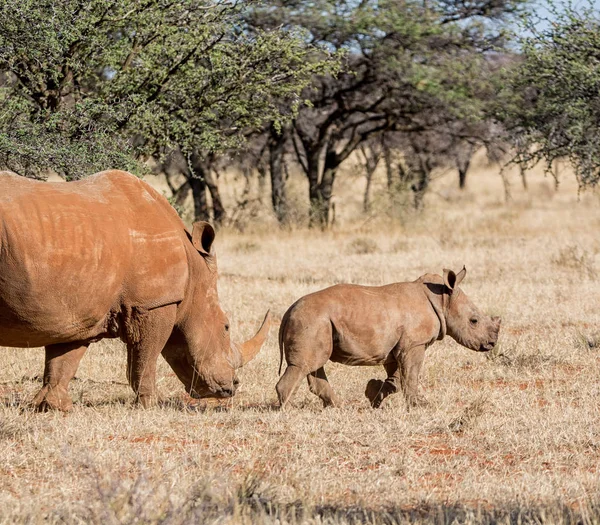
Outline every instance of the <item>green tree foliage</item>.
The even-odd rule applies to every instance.
[[[490,51],[504,46],[507,33],[505,21],[522,8],[522,0],[440,0],[436,1],[408,0],[345,1],[321,0],[308,2],[301,0],[278,0],[254,11],[253,27],[303,27],[309,32],[311,41],[329,49],[345,53],[344,71],[336,77],[321,75],[303,92],[310,104],[301,110],[290,131],[282,140],[292,140],[298,160],[308,178],[312,225],[326,226],[335,177],[339,166],[363,143],[371,137],[382,132],[418,133],[435,129],[457,130],[456,120],[481,120],[491,88],[486,61]]]
[[[593,7],[579,8],[568,6],[561,11],[553,7],[551,20],[543,22],[532,16],[525,20],[525,37],[521,39],[521,57],[515,67],[507,67],[495,112],[506,128],[517,152],[514,160],[527,167],[544,160],[549,168],[555,159],[567,158],[575,168],[581,187],[597,184],[600,179],[600,14]]]
[[[0,69],[3,73],[0,95],[0,158],[5,167],[35,177],[49,168],[73,179],[111,166],[132,170],[139,166],[135,158],[178,146],[184,153],[197,149],[213,151],[234,147],[242,142],[246,130],[260,125],[266,118],[279,124],[295,112],[301,100],[298,95],[313,75],[324,71],[332,64],[327,54],[320,53],[321,61],[312,60],[314,52],[302,34],[291,28],[248,32],[240,13],[250,4],[227,0],[90,0],[1,0],[0,5]]]

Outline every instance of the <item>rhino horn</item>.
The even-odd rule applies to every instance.
[[[260,328],[253,338],[252,338],[238,346],[240,357],[238,368],[242,367],[254,358],[258,353],[267,337],[270,327],[271,321],[270,310],[266,314],[264,319]]]

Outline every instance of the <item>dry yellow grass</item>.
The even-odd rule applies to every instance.
[[[600,401],[600,208],[597,194],[578,195],[574,184],[566,179],[557,193],[540,172],[530,175],[530,190],[525,194],[513,178],[513,201],[505,204],[501,180],[492,168],[482,167],[472,175],[465,195],[453,189],[455,176],[438,179],[422,216],[399,213],[396,223],[376,215],[367,220],[359,213],[362,182],[355,177],[340,178],[339,192],[349,196],[338,204],[339,223],[332,232],[277,231],[261,222],[248,224],[245,233],[222,231],[218,238],[221,304],[230,316],[234,336],[248,337],[268,307],[277,321],[263,352],[241,372],[242,389],[230,402],[191,402],[165,363],[160,363],[158,384],[165,401],[159,408],[146,411],[132,406],[133,395],[125,383],[125,351],[120,343],[104,342],[91,346],[70,389],[76,404],[72,414],[34,414],[23,408],[38,388],[44,359],[42,350],[1,349],[0,360],[0,521],[113,523],[256,522],[424,522],[541,521],[552,522],[599,522]],[[302,386],[287,412],[274,411],[278,361],[277,322],[297,297],[340,281],[373,284],[414,279],[423,273],[466,264],[468,271],[463,288],[484,311],[504,317],[500,346],[490,355],[472,353],[448,339],[429,348],[421,384],[431,407],[406,412],[401,394],[389,397],[381,410],[372,410],[363,394],[368,379],[384,376],[383,369],[327,365],[331,384],[345,402],[344,408],[323,410],[319,399]],[[375,209],[386,208],[385,200],[375,191]]]

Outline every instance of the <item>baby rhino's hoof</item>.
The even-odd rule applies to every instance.
[[[373,408],[379,408],[384,398],[383,390],[384,382],[378,379],[372,379],[368,381],[367,386],[365,391],[365,395],[369,400]]]

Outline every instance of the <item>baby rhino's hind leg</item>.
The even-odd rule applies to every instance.
[[[276,389],[281,409],[283,409],[297,388],[301,380],[306,374],[301,368],[293,365],[288,365],[284,373],[276,385]]]
[[[324,407],[337,407],[340,405],[339,400],[333,390],[329,383],[323,367],[320,367],[317,371],[313,372],[307,376],[309,387],[311,392],[320,397],[323,402]]]
[[[288,367],[276,386],[280,407],[284,408],[290,398],[294,393],[301,379],[320,370],[329,359],[332,351],[332,331],[330,323],[321,321],[314,322],[310,319],[297,318],[292,314],[287,324],[287,329],[283,336],[282,341]],[[320,386],[323,377],[326,386],[330,389],[323,371],[316,384]],[[317,386],[319,392],[324,388]],[[311,378],[308,385],[311,386]]]

